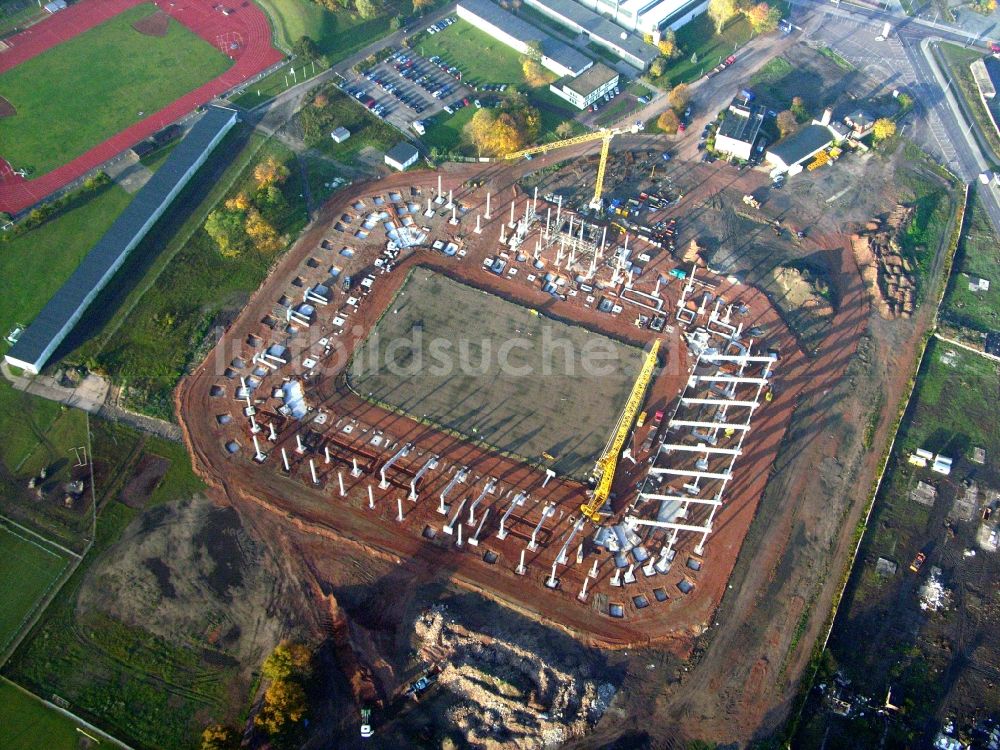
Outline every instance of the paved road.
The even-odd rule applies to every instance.
[[[838,7],[813,0],[792,0],[792,20],[813,18],[818,13],[826,20],[813,31],[813,38],[823,41],[872,78],[894,86],[908,87],[913,93],[919,117],[917,138],[963,181],[971,182],[993,162],[992,157],[983,154],[974,134],[975,122],[966,117],[956,96],[961,96],[933,58],[930,47],[935,41],[948,41],[967,46],[975,39],[963,31],[933,21],[844,4]],[[977,192],[995,230],[1000,234],[1000,196],[992,185]],[[888,43],[875,42],[885,21],[892,23],[893,31]],[[976,47],[986,52],[985,43]],[[918,132],[920,127],[927,128],[925,133]]]

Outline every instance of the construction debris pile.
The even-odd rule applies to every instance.
[[[935,612],[946,610],[950,607],[952,599],[952,592],[944,586],[941,577],[942,571],[939,567],[933,566],[930,571],[928,578],[921,587],[919,593],[919,600],[921,609],[926,611]]]
[[[537,653],[509,640],[470,630],[456,623],[446,621],[443,607],[436,606],[424,613],[416,622],[415,632],[421,657],[444,665],[437,679],[438,684],[459,700],[446,711],[451,724],[463,732],[465,746],[480,748],[539,748],[559,745],[572,738],[582,736],[603,715],[616,689],[543,660]]]
[[[876,219],[869,221],[863,232],[852,235],[852,247],[864,280],[881,316],[886,319],[910,318],[915,308],[915,284],[910,263],[902,254],[897,238],[912,218],[913,208],[898,203],[884,223]]]

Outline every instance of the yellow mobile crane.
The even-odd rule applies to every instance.
[[[584,516],[594,522],[600,522],[602,509],[609,497],[618,460],[634,420],[643,400],[657,362],[657,357],[661,342],[657,338],[648,353],[612,436],[596,466],[597,483],[593,496],[588,503],[581,505],[580,509]]]
[[[602,139],[602,145],[594,195],[589,208],[600,210],[602,206],[602,198],[603,184],[607,160],[611,141],[614,136],[628,133],[635,134],[644,128],[642,122],[637,122],[633,125],[625,128],[606,128],[593,132],[567,139],[520,150],[501,157],[508,160],[530,157],[536,154],[544,154],[553,150]]]

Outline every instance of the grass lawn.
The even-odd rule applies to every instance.
[[[928,174],[926,168],[926,156],[917,148],[907,143],[907,156],[911,158],[910,165],[897,170],[897,183],[902,201],[915,207],[913,218],[899,238],[906,255],[915,263],[915,274],[920,296],[926,291],[926,276],[941,243],[948,232],[955,214],[956,202],[956,193],[937,176]],[[919,168],[918,161],[925,163],[925,168]]]
[[[386,151],[404,138],[400,132],[384,121],[377,118],[365,108],[332,85],[323,89],[329,101],[323,111],[330,122],[347,128],[352,133],[348,140],[339,144],[329,137],[329,132],[324,130],[322,138],[312,145],[320,151],[344,163],[349,163],[364,147],[371,147],[381,151]]]
[[[320,60],[304,64],[300,60],[295,60],[246,88],[244,92],[232,100],[234,104],[249,109],[253,108],[264,102],[268,101],[288,88],[323,72],[327,68]]]
[[[1,74],[0,93],[14,105],[18,114],[0,120],[0,154],[16,168],[28,168],[35,176],[44,174],[80,155],[107,138],[157,110],[224,72],[232,63],[226,56],[172,19],[166,37],[155,37],[138,33],[130,25],[156,11],[152,4],[141,4]]]
[[[7,750],[36,750],[41,747],[51,750],[79,750],[83,736],[77,730],[78,724],[7,682],[0,681],[0,745]]]
[[[137,247],[126,264],[74,331],[72,344],[80,347],[66,356],[71,361],[89,362],[126,387],[126,399],[131,407],[154,416],[173,419],[171,391],[190,363],[200,358],[200,347],[213,327],[230,321],[265,277],[276,256],[250,251],[236,258],[223,258],[203,227],[206,215],[223,199],[249,189],[254,164],[272,155],[290,167],[292,174],[282,188],[288,206],[272,219],[275,228],[292,242],[307,222],[300,171],[291,151],[279,142],[254,136],[242,147],[220,145],[216,165],[202,167],[209,171],[192,181],[192,188],[203,192],[180,195],[175,216],[161,219],[159,230]],[[119,279],[130,279],[128,286]]]
[[[677,30],[676,41],[681,51],[681,55],[669,64],[663,75],[653,81],[660,88],[668,89],[679,83],[688,83],[697,79],[720,63],[721,60],[738,51],[738,47],[751,39],[752,32],[748,23],[742,16],[728,24],[720,34],[716,34],[713,23],[706,14],[702,14]],[[734,91],[739,85],[739,81],[733,81]],[[692,61],[693,55],[697,55],[696,61]]]
[[[949,324],[982,332],[987,332],[1000,329],[1000,244],[978,197],[973,200],[965,231],[960,242],[954,271],[950,280],[943,306],[943,318]],[[969,282],[971,277],[984,278],[990,281],[990,289],[986,291],[969,291]]]
[[[459,110],[450,115],[442,111],[436,115],[421,140],[431,148],[436,148],[445,153],[463,153],[462,138],[464,128],[471,120],[477,110],[470,106]]]
[[[67,206],[43,224],[0,245],[0,331],[5,335],[16,324],[28,324],[33,319],[71,274],[96,242],[105,232],[131,200],[131,196],[117,185],[108,185],[93,193],[81,191],[75,194]],[[0,351],[10,347],[0,338]]]
[[[992,113],[985,108],[969,66],[974,60],[983,59],[984,55],[980,52],[949,43],[941,43],[937,49],[947,71],[952,79],[956,81],[967,110],[971,113],[979,132],[991,151],[993,161],[1000,160],[1000,136],[994,122],[1000,114],[1000,103],[992,104]],[[996,65],[994,60],[987,65]]]
[[[543,452],[557,457],[551,467],[562,474],[584,477],[591,471],[626,400],[644,356],[641,350],[585,329],[546,318],[529,309],[458,282],[427,268],[415,268],[389,307],[400,314],[385,314],[350,363],[350,386],[363,397],[486,444],[502,452],[541,462]],[[587,351],[601,351],[600,372],[588,366]],[[574,409],[567,404],[588,402],[587,409]],[[399,352],[399,341],[412,343]],[[413,332],[419,321],[421,334]]]
[[[524,79],[520,55],[508,46],[461,19],[457,19],[455,23],[437,34],[425,36],[415,48],[426,57],[439,56],[449,64],[457,67],[462,71],[464,83],[491,83],[524,84]]]
[[[55,694],[68,701],[72,711],[124,738],[137,747],[153,747],[171,750],[197,746],[197,733],[212,717],[242,710],[243,692],[230,690],[235,677],[232,659],[211,659],[202,633],[188,641],[167,642],[144,629],[140,624],[127,624],[94,609],[77,612],[77,597],[91,568],[118,539],[139,512],[116,501],[125,482],[131,477],[144,455],[153,454],[170,460],[166,475],[147,501],[147,508],[204,491],[204,485],[195,477],[183,445],[145,436],[122,426],[94,420],[93,448],[99,495],[103,498],[95,546],[44,614],[40,622],[4,668],[7,675],[41,695]],[[29,718],[18,717],[13,723],[0,721],[0,726],[20,729]],[[36,739],[32,747],[47,747]]]
[[[4,605],[0,610],[0,651],[4,651],[34,612],[38,603],[58,580],[69,564],[69,557],[26,532],[0,521],[0,588],[4,593]]]
[[[87,416],[85,412],[17,391],[4,380],[0,379],[0,431],[7,436],[0,446],[0,513],[73,550],[82,551],[89,531],[89,517],[86,504],[70,510],[63,505],[62,485],[76,477],[73,466],[76,462],[75,448],[87,445]],[[42,468],[46,468],[48,476],[44,484],[46,498],[40,499],[27,486],[30,477],[38,477]]]
[[[891,684],[893,697],[908,705],[905,714],[913,719],[890,723],[888,744],[881,717],[862,722],[854,711],[848,720],[836,717],[814,696],[815,707],[806,711],[793,747],[817,747],[829,739],[828,747],[908,746],[905,735],[936,709],[955,686],[968,680],[963,656],[950,648],[957,621],[963,634],[973,642],[988,641],[994,624],[979,616],[978,599],[955,598],[962,611],[934,614],[918,609],[917,588],[934,564],[945,570],[945,586],[963,593],[995,579],[995,556],[977,549],[977,560],[984,558],[981,569],[964,562],[963,551],[979,521],[977,512],[971,521],[948,520],[955,498],[964,493],[963,478],[972,477],[981,484],[999,469],[1000,430],[992,410],[983,406],[995,399],[999,380],[996,363],[943,342],[931,340],[922,363],[913,397],[901,424],[897,442],[871,516],[829,642],[830,671],[838,668],[856,693],[882,695]],[[919,446],[955,459],[949,478],[908,464],[907,456]],[[937,496],[930,508],[909,497],[919,480],[936,487]],[[879,557],[897,564],[897,573],[883,577],[874,572]],[[929,559],[919,575],[907,569],[918,551],[924,551]],[[972,445],[986,448],[986,467],[970,463]],[[976,656],[989,664],[996,651]],[[952,676],[948,681],[936,678],[943,672]],[[983,711],[994,710],[987,698]],[[959,528],[956,540],[950,529]]]

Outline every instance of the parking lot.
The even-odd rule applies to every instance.
[[[422,134],[419,127],[414,128],[413,122],[431,119],[438,112],[449,114],[465,106],[474,106],[477,99],[481,106],[487,106],[496,99],[489,99],[489,91],[495,87],[498,93],[501,88],[485,85],[478,92],[463,82],[463,72],[453,65],[449,65],[437,56],[426,58],[414,51],[398,49],[387,58],[359,75],[355,74],[344,80],[343,89],[378,116],[401,130]],[[437,23],[442,29],[454,23],[454,17],[448,17]]]

